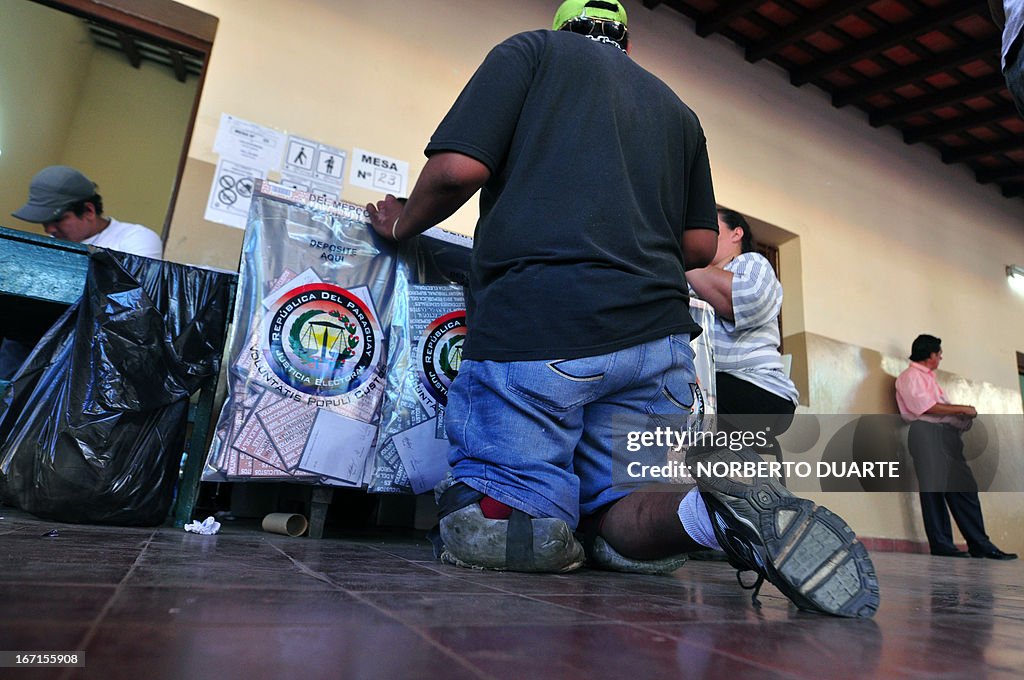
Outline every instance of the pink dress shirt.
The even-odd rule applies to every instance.
[[[919,362],[911,362],[908,368],[899,375],[896,381],[896,399],[901,416],[907,421],[921,420],[929,422],[951,425],[960,429],[966,429],[970,422],[969,418],[956,415],[948,415],[944,416],[925,414],[925,412],[936,404],[947,404],[952,403],[939,385],[934,372]]]

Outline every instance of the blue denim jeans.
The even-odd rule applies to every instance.
[[[445,426],[450,441],[449,458],[455,479],[493,498],[533,516],[560,518],[576,529],[581,514],[587,515],[632,491],[612,484],[613,451],[623,446],[623,432],[616,432],[613,423],[617,414],[687,415],[692,404],[695,379],[692,350],[687,335],[674,335],[607,354],[571,360],[501,362],[464,360],[449,392]]]

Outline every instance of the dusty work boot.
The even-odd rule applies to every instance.
[[[698,486],[712,521],[716,538],[734,567],[741,571],[752,571],[758,573],[753,600],[757,604],[757,593],[765,578],[802,609],[846,617],[872,617],[879,606],[879,590],[875,570],[864,546],[856,540],[854,532],[840,517],[808,500],[795,497],[774,478],[747,474],[741,466],[763,462],[760,456],[749,450],[714,449],[688,451],[686,462]]]
[[[553,518],[535,518],[515,509],[507,520],[491,519],[484,516],[479,503],[485,495],[464,484],[455,481],[449,476],[436,487],[435,494],[440,516],[441,561],[462,567],[497,570],[564,573],[578,568],[584,563],[584,551],[565,521]]]
[[[618,552],[600,536],[596,536],[591,540],[584,542],[588,567],[603,570],[651,575],[666,575],[678,570],[687,560],[687,555],[683,554],[655,560],[639,560],[623,556]]]

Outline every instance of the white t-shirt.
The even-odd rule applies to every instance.
[[[156,259],[162,259],[162,253],[163,245],[159,236],[153,231],[142,225],[122,222],[108,217],[111,221],[106,228],[98,234],[83,241],[83,243],[109,249],[143,256]]]

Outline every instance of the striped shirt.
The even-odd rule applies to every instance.
[[[1012,63],[1022,48],[1024,41],[1024,0],[1006,0],[1002,2],[1004,15],[1002,25],[1001,56],[1001,63],[1002,71],[1006,73],[1008,63]]]
[[[797,404],[799,393],[794,384],[785,373],[779,352],[780,336],[778,321],[783,299],[782,287],[767,259],[757,253],[741,253],[723,267],[733,273],[732,290],[733,320],[716,315],[714,345],[716,371],[725,372]]]

